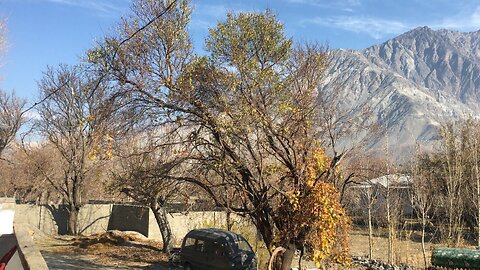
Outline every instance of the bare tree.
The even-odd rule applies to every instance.
[[[471,191],[472,189],[471,195],[472,203],[475,208],[474,214],[476,222],[477,232],[477,246],[480,250],[480,143],[479,139],[480,133],[480,126],[477,122],[472,128],[473,129],[472,136],[469,137],[471,141],[471,161],[472,165],[471,174]]]
[[[0,157],[5,148],[11,143],[24,121],[22,110],[25,104],[25,101],[17,97],[13,93],[9,95],[1,90],[0,91]]]
[[[476,195],[476,183],[477,177],[475,171],[475,154],[473,149],[475,144],[473,137],[472,128],[473,124],[471,123],[449,123],[443,126],[440,133],[441,135],[438,151],[427,155],[421,155],[418,161],[418,174],[427,177],[426,180],[433,179],[429,188],[432,190],[434,199],[437,203],[433,207],[435,215],[433,220],[439,228],[443,240],[449,245],[459,245],[463,239],[463,228],[468,223],[474,229],[473,220],[476,215],[477,211],[475,207],[478,199]]]
[[[424,262],[424,267],[427,268],[428,266],[425,244],[425,234],[427,223],[429,220],[429,215],[433,209],[435,198],[434,196],[435,190],[433,187],[435,186],[435,180],[428,170],[425,170],[419,167],[422,164],[416,161],[412,170],[412,181],[413,183],[410,196],[412,205],[415,211],[416,215],[418,219],[421,223],[421,236],[422,250]]]
[[[104,100],[105,90],[104,85],[98,81],[98,77],[88,73],[79,66],[68,66],[62,65],[56,69],[50,68],[44,73],[44,77],[39,84],[39,88],[45,100],[36,108],[40,118],[35,124],[36,130],[53,146],[59,157],[58,163],[61,164],[61,181],[48,181],[63,197],[68,206],[69,216],[67,234],[78,234],[77,222],[79,211],[84,201],[85,184],[96,160],[109,158],[109,149],[104,150],[103,145],[108,145],[109,138],[105,137],[107,126],[105,112],[102,108]]]
[[[451,244],[458,245],[462,237],[463,218],[465,211],[465,199],[464,194],[466,185],[464,165],[466,165],[465,154],[463,147],[461,132],[454,124],[448,124],[442,128],[442,137],[443,141],[442,148],[442,156],[444,159],[444,165],[442,169],[443,175],[443,186],[444,190],[443,203],[444,208],[447,219],[447,227],[444,231],[444,236],[448,243]]]
[[[340,90],[338,86],[333,89],[324,88],[319,90],[317,104],[319,111],[319,135],[324,142],[324,146],[331,156],[338,157],[345,165],[347,174],[338,176],[331,179],[333,185],[339,190],[341,199],[343,202],[344,195],[348,187],[354,183],[356,178],[362,178],[364,173],[363,169],[354,166],[358,165],[357,160],[367,158],[365,151],[365,143],[374,136],[379,136],[378,127],[377,125],[368,121],[372,111],[368,104],[360,104],[352,108],[344,105],[341,88]]]
[[[0,89],[0,157],[1,159],[2,153],[9,143],[14,139],[16,134],[23,122],[22,111],[25,104],[24,100],[19,98],[13,93],[9,94]],[[7,46],[6,35],[6,20],[0,20],[0,61],[2,56],[6,53]]]
[[[12,157],[13,159],[13,167],[15,174],[14,183],[12,183],[18,199],[28,201],[33,201],[37,204],[60,203],[63,195],[54,188],[58,185],[58,180],[61,174],[61,166],[58,162],[60,156],[53,146],[47,142],[41,143],[23,142],[21,148],[17,149]],[[49,183],[57,183],[54,185]]]
[[[367,213],[368,226],[369,236],[369,259],[373,259],[373,245],[374,247],[373,238],[373,231],[372,214],[375,203],[376,203],[378,194],[377,193],[377,186],[373,185],[370,184],[363,189],[364,197],[366,199]]]
[[[171,179],[180,174],[186,160],[185,156],[179,148],[174,144],[169,143],[164,136],[151,136],[137,136],[130,140],[122,140],[122,146],[117,146],[115,152],[119,152],[118,161],[120,162],[119,166],[112,171],[113,176],[113,180],[110,186],[113,190],[120,191],[137,202],[141,203],[151,209],[154,215],[160,230],[162,236],[164,252],[169,252],[172,247],[172,232],[168,220],[167,204],[174,199],[181,199],[185,183]]]

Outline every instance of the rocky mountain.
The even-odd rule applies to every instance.
[[[386,42],[360,51],[339,49],[331,52],[331,60],[322,89],[326,92],[335,91],[339,96],[338,107],[350,110],[354,108],[368,108],[368,117],[356,120],[376,123],[380,131],[377,136],[369,136],[367,149],[379,152],[389,151],[392,156],[398,159],[410,156],[416,143],[425,147],[431,147],[438,138],[438,127],[445,122],[480,115],[480,31],[467,33],[444,30],[435,31],[427,27],[419,27]]]

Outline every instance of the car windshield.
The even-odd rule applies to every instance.
[[[241,238],[242,239],[239,239],[236,243],[238,247],[238,248],[240,251],[253,252],[250,246],[246,240]]]

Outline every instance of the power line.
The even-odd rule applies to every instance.
[[[156,16],[129,36],[121,41],[116,47],[113,55],[113,59],[115,59],[118,53],[119,48],[124,44],[130,40],[136,35],[145,29],[165,14],[177,3],[177,0],[173,0],[165,9],[165,10]],[[68,84],[68,80],[47,95],[39,101],[34,103],[34,104],[19,114],[22,116],[26,113],[47,100],[48,99],[53,95],[55,94],[61,89]],[[99,80],[94,89],[97,89],[101,82],[105,76],[105,74],[103,74],[99,79]]]

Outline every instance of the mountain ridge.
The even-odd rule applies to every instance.
[[[442,29],[434,30],[427,27],[417,27],[383,43],[371,46],[363,50],[355,50],[339,49],[331,51],[331,57],[324,82],[320,87],[323,91],[338,91],[341,100],[337,106],[345,111],[355,107],[366,106],[371,109],[371,115],[367,121],[374,122],[384,130],[379,136],[369,142],[369,150],[380,151],[386,143],[390,143],[397,159],[411,156],[413,149],[417,143],[427,147],[432,147],[438,138],[438,129],[443,123],[480,115],[480,31],[470,32],[460,32]]]

